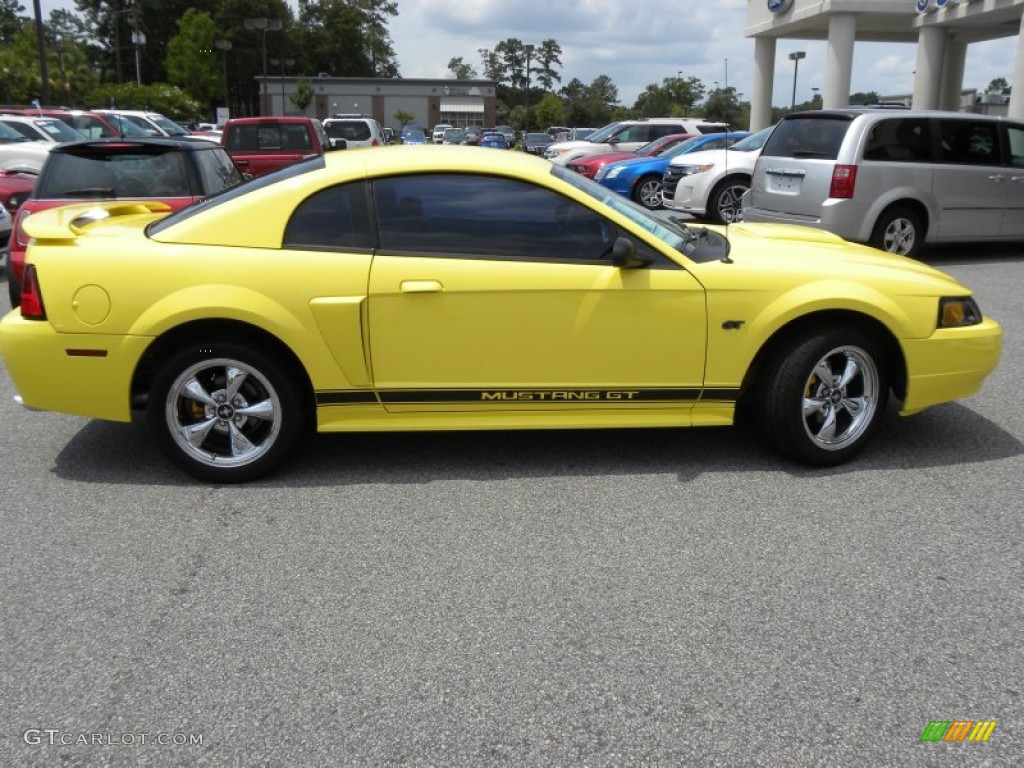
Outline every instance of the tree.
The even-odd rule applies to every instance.
[[[733,127],[741,125],[742,110],[740,106],[736,89],[730,86],[726,88],[715,88],[709,95],[704,105],[704,119],[713,122],[724,122]]]
[[[107,84],[99,86],[86,95],[86,103],[104,105],[114,102],[121,109],[136,109],[159,112],[180,122],[193,122],[202,119],[205,114],[205,106],[191,98],[186,92],[175,86],[164,83],[139,86],[134,83],[127,84]]]
[[[854,105],[877,104],[880,100],[880,95],[876,92],[873,91],[869,92],[857,92],[850,95],[849,100],[849,105]]]
[[[482,48],[477,50],[481,57],[483,74],[485,78],[500,83],[504,81],[504,74],[501,59],[496,53],[488,49]]]
[[[184,87],[191,97],[201,103],[214,103],[224,90],[218,66],[216,52],[213,45],[216,34],[215,24],[209,13],[189,8],[176,23],[180,32],[169,40],[167,49],[166,68],[168,79],[171,83]]]
[[[310,66],[310,71],[327,72],[334,76],[377,77],[392,77],[398,74],[395,56],[386,27],[386,17],[397,15],[397,4],[391,0],[300,0],[299,7],[300,46]]]
[[[400,127],[399,132],[399,136],[407,125],[415,120],[415,115],[412,113],[405,110],[398,110],[393,114],[393,118],[398,122]]]
[[[548,126],[554,126],[565,125],[566,115],[566,111],[562,101],[554,93],[545,93],[538,103],[533,109],[533,122],[537,127]]]
[[[993,79],[985,89],[985,93],[1001,95],[1011,95],[1011,87],[1006,79],[1002,77],[998,77]]]
[[[295,93],[290,96],[290,100],[298,109],[304,113],[314,97],[314,91],[310,80],[307,76],[299,79],[296,85]]]
[[[534,53],[537,64],[530,69],[536,76],[537,82],[547,91],[552,91],[554,81],[561,82],[561,76],[554,70],[553,65],[563,66],[560,57],[563,50],[554,39],[543,40]]]
[[[463,80],[476,79],[478,75],[475,69],[470,65],[464,62],[462,57],[452,57],[448,63],[448,69],[454,79]]]

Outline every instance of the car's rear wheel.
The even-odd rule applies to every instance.
[[[898,205],[885,210],[876,223],[871,241],[872,246],[887,252],[910,257],[915,257],[919,251],[924,239],[924,228],[920,216],[912,209],[906,206]]]
[[[272,357],[239,344],[214,342],[193,345],[179,351],[167,360],[153,379],[148,408],[149,425],[157,444],[178,467],[200,479],[217,483],[245,482],[266,473],[282,461],[292,449],[304,429],[305,415],[299,388],[284,365]]]
[[[884,355],[879,345],[871,335],[855,327],[844,326],[807,333],[799,337],[767,360],[760,390],[760,421],[766,437],[781,453],[804,463],[821,466],[835,465],[852,458],[867,444],[884,413],[888,395],[888,375]]]
[[[633,199],[648,209],[654,210],[662,208],[662,177],[655,175],[648,175],[638,180],[633,189]]]
[[[749,188],[749,180],[741,178],[724,179],[716,185],[709,196],[707,210],[709,218],[718,223],[731,223],[739,220],[741,209],[741,198]]]

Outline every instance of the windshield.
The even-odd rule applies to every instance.
[[[617,123],[612,123],[598,130],[586,137],[585,141],[596,143],[600,143],[617,132],[621,125],[620,123],[616,122]]]
[[[666,151],[658,154],[658,156],[671,158],[688,152],[701,145],[707,143],[702,136],[696,136],[673,146]]]
[[[0,143],[13,142],[20,142],[29,141],[30,139],[4,123],[0,121]]]
[[[747,137],[728,148],[732,150],[746,152],[758,150],[764,145],[772,131],[773,127],[768,127],[757,132]]]
[[[162,129],[170,136],[186,136],[191,134],[183,127],[160,114],[150,114],[146,116]]]

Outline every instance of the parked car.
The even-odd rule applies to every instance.
[[[505,149],[510,149],[508,141],[504,134],[494,131],[482,135],[479,140],[478,146],[483,147]]]
[[[403,131],[401,143],[413,145],[420,144],[428,144],[426,136],[423,130],[415,129]]]
[[[483,128],[480,126],[469,126],[464,129],[465,137],[464,143],[471,146],[477,145],[483,132]]]
[[[565,165],[574,160],[584,156],[619,151],[632,151],[657,138],[675,133],[703,134],[724,132],[728,130],[728,125],[724,123],[706,122],[700,119],[686,118],[644,118],[637,120],[629,120],[610,124],[592,134],[583,140],[560,142],[551,145],[547,150],[545,156],[557,164]]]
[[[524,134],[523,143],[523,150],[529,153],[543,157],[545,149],[553,143],[552,137],[547,133],[537,133],[532,132]]]
[[[160,113],[142,110],[121,110],[99,109],[93,111],[104,116],[118,131],[126,135],[128,130],[127,125],[132,124],[144,131],[147,136],[154,137],[166,137],[218,143],[218,139],[201,135],[194,135],[183,126]]]
[[[59,119],[47,117],[32,117],[21,115],[0,114],[0,123],[14,130],[30,141],[45,142],[63,142],[84,140],[85,136]]]
[[[23,107],[15,109],[4,108],[11,113],[34,117],[56,118],[82,134],[86,138],[95,139],[116,137],[122,135],[132,137],[142,137],[148,134],[133,124],[128,124],[123,131],[118,131],[101,115],[90,111],[48,108]]]
[[[465,132],[459,128],[449,128],[444,130],[444,134],[441,143],[445,145],[459,145],[465,143]]]
[[[58,144],[54,142],[38,142],[28,140],[21,134],[7,126],[0,124],[0,169],[27,171],[38,173],[42,167],[50,152]]]
[[[496,125],[494,130],[504,135],[510,148],[515,145],[517,138],[515,129],[509,125]]]
[[[595,176],[595,180],[619,194],[632,199],[649,209],[658,209],[662,207],[662,183],[665,172],[672,158],[702,150],[727,147],[748,136],[750,132],[730,132],[696,136],[686,140],[660,155],[628,159],[609,164],[599,169]]]
[[[311,156],[324,154],[328,150],[345,148],[338,139],[332,147],[320,121],[309,117],[271,117],[234,118],[226,122],[221,142],[231,156],[240,171],[251,176],[259,176]]]
[[[19,306],[25,254],[29,239],[24,224],[31,216],[47,209],[76,202],[110,199],[147,201],[158,206],[158,210],[174,210],[217,194],[240,183],[243,179],[227,152],[217,144],[169,139],[127,139],[119,138],[54,145],[33,189],[16,214],[7,267],[9,293],[12,306]]]
[[[434,126],[431,137],[432,143],[439,144],[443,143],[444,135],[445,130],[455,127],[448,123],[439,123]]]
[[[589,178],[593,179],[600,168],[613,162],[640,157],[659,156],[686,140],[692,138],[694,134],[684,133],[680,134],[670,134],[654,140],[633,151],[613,152],[594,155],[585,155],[567,163],[566,167]]]
[[[13,225],[14,217],[18,208],[30,194],[37,178],[36,172],[24,170],[12,170],[0,168],[0,257],[4,257]]]
[[[331,143],[331,149],[348,149],[383,146],[386,142],[383,130],[378,121],[371,117],[364,115],[336,115],[323,121],[323,129]]]
[[[771,126],[754,133],[726,148],[695,151],[671,159],[663,177],[662,198],[664,208],[721,223],[737,221],[742,209],[741,199],[748,189],[755,164],[763,146],[772,131]]]
[[[825,229],[851,241],[868,243],[888,252],[915,256],[924,243],[967,241],[1024,240],[1024,123],[998,117],[956,112],[879,109],[845,109],[797,113],[783,119],[769,138],[755,166],[750,192],[744,198],[743,218],[748,221],[799,224]]]
[[[593,127],[578,127],[570,129],[568,137],[568,140],[575,141],[588,139],[592,134],[596,133],[598,129]]]
[[[961,283],[933,268],[803,228],[734,225],[729,240],[711,228],[692,229],[647,211],[563,167],[524,154],[453,147],[398,147],[313,158],[169,215],[116,201],[45,210],[26,219],[29,247],[21,309],[0,319],[0,352],[18,398],[27,407],[124,422],[145,410],[154,441],[177,466],[208,483],[242,482],[264,474],[295,453],[310,431],[727,426],[739,412],[756,419],[765,438],[790,459],[817,466],[847,462],[865,447],[886,414],[891,389],[907,414],[973,394],[998,361],[1002,333]]]

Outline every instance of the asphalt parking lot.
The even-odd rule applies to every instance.
[[[923,259],[963,280],[1005,331],[1003,361],[978,395],[904,420],[893,413],[863,458],[838,469],[810,470],[787,464],[741,431],[728,429],[316,437],[298,458],[269,479],[241,487],[205,487],[172,470],[149,442],[143,424],[121,425],[26,411],[13,404],[11,381],[0,371],[0,655],[0,766],[333,766],[337,765],[840,766],[1019,766],[1024,764],[1024,522],[1024,302],[1024,246],[932,248]],[[986,742],[921,742],[931,721],[996,721]]]

